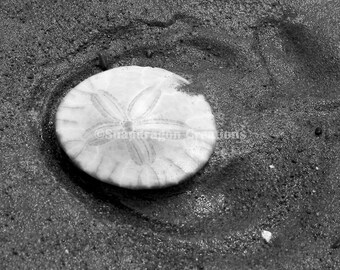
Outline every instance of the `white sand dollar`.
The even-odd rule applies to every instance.
[[[208,104],[202,95],[194,96],[178,91],[179,87],[189,83],[187,80],[171,72],[158,68],[130,66],[111,69],[95,75],[85,80],[69,91],[59,106],[56,115],[56,133],[60,144],[69,157],[84,171],[95,178],[105,182],[127,188],[138,189],[163,187],[176,184],[197,172],[208,160],[213,150],[217,135],[214,117]]]

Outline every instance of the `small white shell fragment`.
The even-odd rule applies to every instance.
[[[272,234],[271,232],[266,230],[262,230],[261,235],[264,240],[268,243],[270,243],[270,242],[272,238]]]
[[[187,80],[166,70],[158,68],[130,66],[116,68],[99,73],[85,80],[69,91],[59,106],[56,115],[56,132],[59,143],[73,162],[84,171],[93,177],[108,183],[131,189],[158,188],[176,184],[197,172],[208,160],[213,151],[217,136],[215,120],[209,105],[202,95],[192,96],[177,90],[181,86],[189,84]]]

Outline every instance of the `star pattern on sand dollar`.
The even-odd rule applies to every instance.
[[[123,139],[128,150],[131,158],[137,165],[151,164],[155,161],[156,153],[154,145],[154,140],[164,140],[169,139],[169,135],[173,135],[172,139],[184,139],[190,127],[182,121],[152,117],[152,113],[157,105],[162,94],[161,89],[156,85],[143,89],[140,93],[135,96],[125,109],[115,97],[106,91],[100,90],[96,93],[92,93],[90,97],[92,104],[104,120],[88,129],[84,132],[83,137],[85,140],[85,145],[94,146],[99,146],[111,142],[116,139],[114,134],[135,134],[133,135],[143,134],[143,136]]]

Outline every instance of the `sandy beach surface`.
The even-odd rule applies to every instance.
[[[340,3],[335,0],[300,0],[296,1],[252,0],[205,1],[201,0],[176,1],[166,0],[129,1],[81,0],[28,1],[0,0],[0,269],[254,269],[340,269],[340,92]],[[77,169],[60,149],[55,136],[55,111],[62,97],[74,86],[88,77],[106,69],[126,65],[162,67],[193,82],[182,91],[205,96],[213,111],[220,136],[209,163],[196,175],[179,186],[158,190],[131,191],[101,183]],[[271,238],[263,238],[263,230],[270,232]]]

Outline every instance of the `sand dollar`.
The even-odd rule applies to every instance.
[[[99,73],[85,80],[69,91],[59,106],[56,115],[56,132],[59,143],[72,161],[84,171],[95,178],[108,183],[131,189],[156,188],[177,184],[197,172],[208,160],[213,150],[217,135],[214,117],[208,103],[202,95],[193,96],[178,90],[181,86],[190,83],[185,79],[166,70],[158,68],[130,66],[116,68]]]

